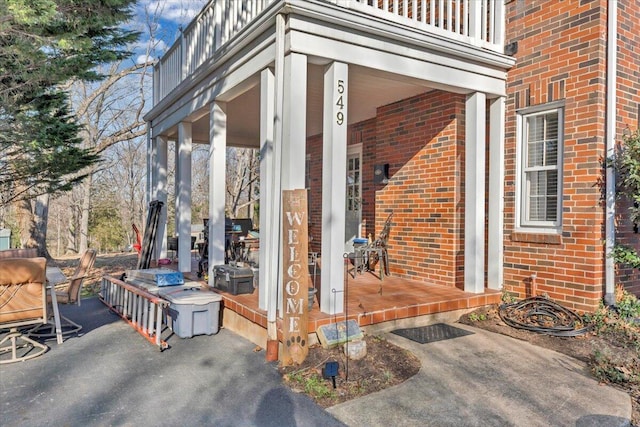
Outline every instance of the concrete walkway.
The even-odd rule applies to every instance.
[[[471,335],[432,343],[420,344],[390,333],[385,335],[388,340],[411,351],[422,360],[422,368],[418,374],[399,386],[332,407],[328,411],[346,424],[352,426],[537,426],[614,427],[630,425],[631,401],[627,394],[608,386],[601,385],[590,376],[584,364],[570,357],[505,336],[459,324],[453,326],[475,332]]]
[[[64,306],[62,313],[84,325],[83,336],[67,338],[62,345],[47,341],[51,349],[42,356],[28,361],[0,366],[0,426],[279,426],[518,426],[628,426],[631,412],[629,396],[610,387],[600,385],[588,375],[583,364],[569,357],[500,335],[460,325],[455,326],[474,331],[473,335],[427,344],[419,344],[392,334],[385,334],[386,338],[416,354],[423,361],[420,373],[399,386],[324,410],[304,395],[294,393],[283,386],[275,364],[265,362],[264,351],[255,352],[253,344],[224,329],[216,335],[183,339],[173,336],[168,339],[171,348],[161,353],[95,298],[82,301],[82,307]]]

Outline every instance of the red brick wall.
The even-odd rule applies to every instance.
[[[389,163],[389,184],[375,187],[376,231],[380,230],[389,213],[394,212],[389,247],[392,275],[449,286],[463,287],[463,220],[464,124],[464,96],[438,91],[434,91],[378,108],[376,126],[377,141],[376,152],[376,164]]]
[[[640,3],[636,0],[620,0],[618,4],[618,18],[617,83],[617,140],[623,134],[637,129],[640,125],[640,74],[638,70],[640,66],[640,9]],[[623,217],[628,205],[620,202],[616,208],[619,215],[617,229],[617,241],[622,244],[634,246],[640,254],[640,235],[628,217]],[[626,285],[627,290],[640,296],[640,271],[622,267],[618,271],[618,280]]]
[[[604,155],[605,116],[606,46],[606,1],[549,0],[545,1],[516,1],[507,3],[507,42],[518,41],[517,64],[508,74],[505,166],[506,170],[505,205],[505,289],[516,293],[521,297],[530,296],[530,277],[535,273],[538,293],[543,293],[568,307],[582,311],[594,311],[603,295],[604,278],[603,231],[604,211],[601,200],[602,159]],[[565,101],[562,234],[551,236],[515,233],[516,149],[516,110],[557,100]]]
[[[463,287],[463,201],[464,141],[464,96],[438,91],[434,91],[378,108],[377,117],[348,127],[349,144],[362,144],[362,156],[363,236],[370,234],[375,238],[389,214],[394,212],[389,242],[390,269],[393,275],[442,285]],[[315,251],[320,249],[321,217],[321,136],[308,139],[307,150],[311,154],[312,174],[311,196],[312,200],[311,227]],[[373,184],[374,165],[389,163],[389,184]]]

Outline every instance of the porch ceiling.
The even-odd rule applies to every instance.
[[[349,87],[348,124],[357,123],[375,116],[377,108],[433,89],[422,82],[391,74],[356,66],[349,66]],[[228,128],[227,143],[230,146],[259,148],[260,116],[260,87],[254,85],[227,103],[227,124]],[[307,136],[322,134],[323,98],[323,74],[324,66],[309,63],[307,81]],[[209,143],[209,116],[206,109],[194,116],[192,129],[194,143]],[[169,137],[177,137],[175,132]]]

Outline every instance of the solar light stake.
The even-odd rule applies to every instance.
[[[339,366],[338,362],[334,361],[329,361],[331,362],[326,362],[322,370],[323,378],[327,379],[331,378],[332,380],[333,387],[335,390],[336,386],[336,381],[335,379],[338,374]]]

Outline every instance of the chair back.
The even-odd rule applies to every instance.
[[[67,289],[68,295],[68,303],[73,304],[79,302],[81,290],[85,278],[86,278],[94,264],[96,257],[96,249],[87,249],[82,256],[78,265],[74,273],[69,280],[69,285]]]
[[[0,259],[13,258],[34,258],[38,256],[36,248],[27,248],[23,249],[9,249],[0,251]]]
[[[0,259],[0,328],[13,328],[27,325],[42,324],[47,323],[46,283],[46,258],[8,258]]]
[[[379,235],[375,242],[374,241],[374,246],[377,246],[386,247],[390,233],[391,225],[391,220],[393,215],[393,211],[387,218]]]

